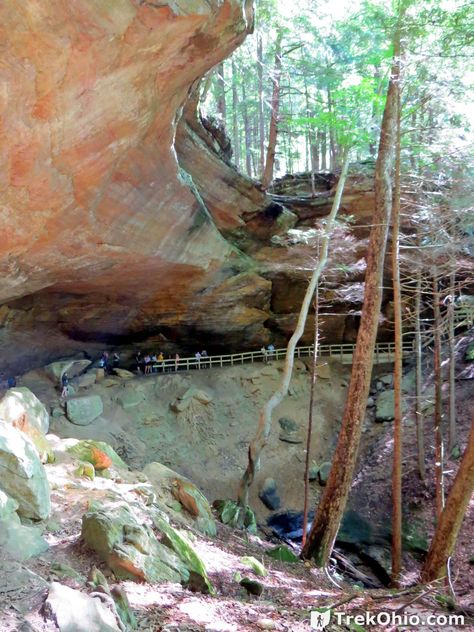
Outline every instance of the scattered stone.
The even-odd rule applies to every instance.
[[[82,582],[84,578],[80,574],[67,564],[63,564],[55,561],[53,561],[51,565],[50,573],[57,577],[68,577],[76,580]]]
[[[367,402],[367,408],[371,408],[375,406],[375,399],[372,397],[368,397]]]
[[[46,366],[45,370],[48,375],[55,383],[60,384],[63,374],[67,373],[69,378],[75,377],[82,373],[85,369],[91,365],[91,361],[84,359],[62,359]]]
[[[257,596],[261,596],[263,592],[263,585],[259,582],[245,577],[238,583],[245,588],[248,593]]]
[[[377,392],[380,392],[384,390],[384,384],[379,380],[377,380],[375,386]]]
[[[126,380],[132,379],[136,376],[132,372],[125,369],[118,368],[114,368],[113,370],[115,375],[116,375],[120,378]]]
[[[18,508],[18,502],[11,498],[0,489],[0,550],[4,556],[17,561],[23,561],[37,555],[42,553],[48,549],[48,545],[41,535],[41,529],[34,527],[22,525],[19,517],[16,511]]]
[[[58,407],[53,407],[51,411],[51,416],[55,418],[61,417],[64,415],[64,411],[62,408]]]
[[[117,398],[118,403],[125,409],[129,409],[142,403],[146,395],[141,391],[132,387],[128,387],[123,389]]]
[[[67,401],[66,406],[67,418],[73,423],[77,425],[88,425],[103,413],[103,405],[101,397],[98,395],[91,395],[87,396],[73,398]]]
[[[0,402],[0,418],[7,423],[11,424],[18,429],[28,433],[28,428],[34,428],[43,434],[47,434],[49,427],[49,414],[42,402],[26,387],[17,387],[8,390]]]
[[[290,432],[294,432],[298,429],[298,425],[293,419],[286,417],[281,417],[278,422],[283,431]]]
[[[266,630],[274,630],[276,626],[276,622],[271,619],[266,618],[262,618],[257,621],[256,624],[259,629]]]
[[[183,412],[189,407],[193,400],[197,401],[203,405],[207,405],[213,401],[213,396],[207,392],[202,390],[191,387],[186,390],[184,394],[177,398],[171,405],[171,409],[175,412]]]
[[[273,510],[279,509],[281,505],[281,500],[277,492],[276,483],[273,478],[266,478],[264,482],[261,490],[259,493],[259,497],[268,509]]]
[[[165,581],[176,582],[187,581],[190,573],[181,561],[170,549],[159,542],[150,527],[144,523],[142,519],[135,516],[132,509],[127,503],[119,501],[92,505],[89,511],[82,517],[82,538],[88,547],[96,552],[99,556],[111,569],[118,578],[139,581],[145,581],[153,583]]]
[[[307,372],[307,367],[305,363],[301,360],[299,359],[295,359],[294,364],[294,370],[297,372]]]
[[[406,393],[411,393],[415,391],[416,383],[416,371],[413,369],[408,372],[402,377],[402,391]]]
[[[93,597],[56,582],[52,582],[50,587],[48,596],[45,602],[44,612],[47,617],[55,622],[60,632],[120,632],[115,616],[98,597]]]
[[[310,465],[309,469],[308,474],[309,481],[313,481],[317,479],[318,478],[319,466],[314,462]]]
[[[324,486],[327,482],[331,468],[331,463],[329,462],[324,462],[320,467],[318,471],[318,478],[320,485]]]
[[[303,437],[297,432],[292,432],[282,431],[279,436],[279,439],[284,442],[294,444],[298,444],[303,442]]]
[[[2,474],[0,481],[0,487],[7,494],[18,502],[18,513],[24,517],[41,520],[49,516],[51,510],[49,485],[44,467],[41,463],[38,453],[31,439],[12,426],[0,421],[0,470]]]

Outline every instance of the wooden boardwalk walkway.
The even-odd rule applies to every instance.
[[[283,360],[286,355],[286,348],[280,348],[265,354],[261,350],[221,355],[214,355],[199,359],[192,357],[180,358],[178,365],[174,359],[168,359],[153,365],[153,370],[166,372],[179,370],[181,371],[210,369],[210,368],[248,364],[270,360]],[[343,364],[352,364],[353,354],[356,345],[351,343],[320,345],[318,351],[320,357],[335,358]],[[390,363],[394,361],[395,342],[381,342],[376,344],[374,354],[374,364]],[[474,306],[465,306],[455,309],[455,327],[474,325]],[[313,346],[298,346],[295,351],[295,358],[311,357],[313,353]],[[407,356],[414,352],[413,340],[403,342],[403,355]],[[428,334],[425,343],[430,344],[431,340]],[[413,337],[413,332],[404,334]]]

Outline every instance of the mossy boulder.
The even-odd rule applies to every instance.
[[[29,434],[28,429],[35,429],[45,436],[49,429],[49,413],[41,401],[26,387],[17,387],[8,390],[0,402],[0,419]]]
[[[213,537],[216,535],[216,526],[211,512],[211,508],[206,498],[198,488],[191,482],[180,479],[175,479],[172,484],[171,490],[173,495],[190,515],[195,519],[196,526],[203,534]]]
[[[0,490],[0,550],[3,556],[19,561],[23,561],[37,555],[42,553],[48,549],[48,543],[43,539],[40,528],[22,525],[19,517],[16,511],[19,505],[16,501]]]
[[[91,463],[97,471],[103,470],[113,465],[119,468],[128,469],[127,465],[120,457],[110,445],[105,442],[93,440],[81,440],[67,448],[67,452],[84,462]]]
[[[157,582],[167,581],[174,582],[187,582],[189,578],[189,572],[183,562],[169,548],[158,541],[150,526],[143,524],[143,520],[135,514],[132,508],[126,502],[118,501],[93,505],[87,513],[83,516],[81,536],[86,545],[97,553],[100,558],[107,564],[118,578],[138,581]]]

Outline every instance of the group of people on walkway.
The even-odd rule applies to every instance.
[[[275,353],[275,348],[273,344],[269,344],[268,347],[263,346],[260,350],[263,356],[263,359],[265,363],[266,363],[271,360],[272,360]]]
[[[139,350],[135,356],[135,367],[137,372],[147,375],[157,372],[176,372],[185,365],[181,363],[179,352],[174,355],[170,355],[166,358],[163,352],[155,353],[148,353],[142,354]],[[210,365],[209,356],[206,350],[196,352],[194,356],[196,361],[194,365],[195,368],[203,368]],[[186,369],[190,364],[186,363]]]

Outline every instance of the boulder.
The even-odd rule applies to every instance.
[[[72,378],[82,373],[85,369],[91,365],[91,361],[84,359],[61,359],[46,366],[45,370],[49,377],[56,383],[61,383],[61,379],[64,373],[67,373],[68,377]]]
[[[464,359],[466,362],[470,362],[474,361],[474,342],[468,345],[465,351],[464,355]]]
[[[378,379],[383,385],[385,387],[389,388],[393,388],[393,375],[391,372],[390,374],[386,374],[382,376],[379,376]]]
[[[268,509],[273,510],[279,509],[281,505],[281,500],[277,492],[276,481],[272,478],[266,478],[263,484],[262,488],[259,493],[259,498],[265,505]]]
[[[303,442],[303,436],[296,431],[282,431],[279,436],[279,439],[284,442],[294,444],[298,444]]]
[[[43,434],[47,433],[49,429],[49,414],[42,402],[26,387],[17,387],[8,390],[0,402],[0,418],[4,421],[11,424],[21,430],[26,430],[29,428],[35,428]]]
[[[23,561],[32,557],[40,554],[47,550],[48,546],[47,542],[43,539],[40,528],[22,525],[19,517],[16,511],[18,508],[18,502],[8,496],[0,489],[0,551],[10,559],[19,561]]]
[[[125,369],[118,368],[114,368],[113,370],[115,375],[122,379],[127,380],[133,379],[136,376],[132,372]]]
[[[103,413],[103,405],[101,397],[98,395],[89,395],[91,396],[77,397],[68,400],[66,404],[66,413],[69,420],[76,425],[88,425]]]
[[[11,497],[18,502],[18,513],[24,517],[41,520],[47,517],[51,510],[49,485],[44,467],[41,463],[38,453],[31,439],[10,425],[0,421],[0,488]]]
[[[375,399],[372,397],[368,397],[367,402],[367,408],[373,408],[375,405]]]
[[[166,581],[175,582],[188,581],[189,573],[184,563],[167,547],[158,541],[152,530],[148,525],[143,523],[143,519],[135,515],[132,509],[127,503],[121,501],[92,505],[89,511],[83,516],[81,536],[86,545],[95,552],[111,569],[118,578],[138,581],[157,582]]]
[[[327,362],[325,363],[317,364],[316,369],[316,376],[322,379],[330,379],[331,377],[331,370],[330,366]]]
[[[386,390],[379,394],[376,401],[376,405],[375,420],[380,422],[387,421],[392,421],[394,418],[394,390]],[[402,414],[405,414],[407,410],[406,402],[402,399]]]
[[[67,452],[71,454],[80,460],[94,465],[95,470],[101,470],[106,468],[113,464],[118,468],[128,469],[127,465],[108,443],[96,440],[78,440],[75,444],[67,447]]]
[[[324,462],[320,467],[318,471],[318,479],[320,484],[324,486],[327,482],[331,468],[331,463],[329,462]]]
[[[96,375],[92,372],[87,372],[72,379],[72,385],[75,389],[84,388],[88,388],[94,385],[96,380]]]
[[[317,480],[318,477],[319,467],[317,464],[313,462],[310,466],[309,468],[308,475],[309,480],[312,481]]]
[[[128,409],[136,406],[143,402],[145,395],[142,391],[132,387],[128,387],[123,389],[117,398],[117,402],[125,409]]]
[[[51,582],[48,596],[45,602],[44,611],[46,617],[53,620],[60,632],[120,632],[115,615],[107,607],[100,598],[91,596],[56,582]]]

